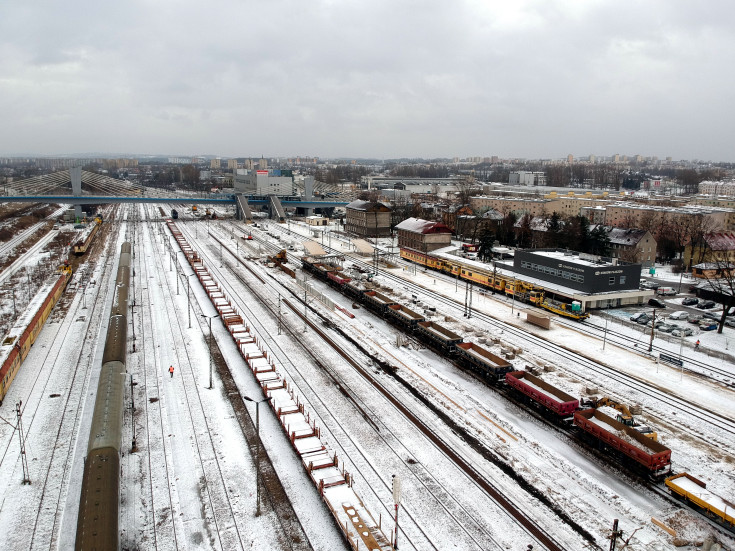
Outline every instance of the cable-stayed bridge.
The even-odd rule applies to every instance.
[[[239,216],[250,218],[250,205],[268,205],[273,217],[282,218],[284,208],[297,207],[308,209],[337,207],[347,205],[345,201],[323,201],[293,197],[259,196],[246,196],[242,194],[180,194],[154,188],[147,188],[76,167],[57,172],[12,182],[5,185],[5,192],[0,201],[9,202],[57,203],[75,205],[75,216],[82,217],[81,205],[120,203],[158,203],[183,204],[235,205]]]

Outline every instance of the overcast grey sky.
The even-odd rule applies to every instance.
[[[66,1],[4,0],[0,5],[0,154],[66,154],[92,152],[347,157],[382,157],[487,156],[543,158],[589,155],[635,154],[735,161],[732,135],[735,121],[735,2],[580,0],[431,1],[191,0]]]

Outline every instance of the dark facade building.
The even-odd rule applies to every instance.
[[[555,249],[529,249],[516,251],[514,259],[514,271],[519,274],[538,279],[588,294],[611,293],[638,290],[642,264],[633,264],[610,258]]]
[[[345,227],[346,231],[351,232],[362,237],[385,237],[391,235],[390,227],[391,225],[391,208],[386,204],[379,202],[360,200],[356,200],[346,205],[346,216]]]
[[[445,247],[451,244],[451,229],[442,223],[413,218],[409,218],[394,226],[398,234],[398,241],[399,247],[405,247],[424,252],[430,252],[437,249]]]

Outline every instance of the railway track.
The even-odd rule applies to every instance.
[[[24,429],[28,453],[36,456],[31,477],[34,497],[26,502],[36,510],[31,514],[27,512],[28,530],[22,534],[29,538],[22,546],[30,549],[53,548],[59,541],[62,512],[68,490],[84,402],[83,398],[92,367],[90,363],[103,312],[95,300],[87,311],[82,299],[75,301],[63,294],[44,328],[45,334],[40,336],[33,349],[33,355],[43,354],[43,358],[27,358],[20,370],[28,375],[36,362],[42,364],[31,381],[17,376],[9,394],[22,392]],[[0,459],[0,467],[9,460],[14,463],[16,459],[9,449],[15,434],[11,434]],[[73,332],[82,330],[83,336],[81,343],[68,344]],[[65,314],[57,326],[51,326],[52,320],[65,310]],[[94,288],[93,297],[106,287],[102,285]],[[102,281],[108,279],[110,274],[102,273]],[[42,450],[49,450],[48,454],[38,454]],[[107,253],[101,253],[103,263]]]
[[[672,355],[672,351],[668,348],[657,345],[655,338],[651,352],[647,352],[648,344],[650,337],[650,328],[648,328],[637,337],[608,328],[607,331],[604,325],[598,325],[587,320],[583,325],[560,318],[556,322],[575,331],[582,331],[601,339],[605,337],[619,346],[623,346],[638,353],[654,358],[661,353]],[[714,381],[723,382],[727,385],[735,388],[735,370],[729,370],[718,367],[712,362],[708,363],[686,355],[682,354],[680,358],[684,363],[684,371],[693,375],[705,377]],[[687,346],[691,346],[691,343],[687,342]],[[639,324],[637,328],[643,329]]]
[[[171,350],[180,374],[176,381],[182,383],[187,415],[193,436],[193,443],[201,473],[200,478],[203,482],[201,492],[209,510],[204,516],[211,518],[216,530],[220,547],[227,549],[245,548],[246,546],[236,520],[238,515],[233,506],[227,488],[222,466],[217,456],[217,449],[212,436],[215,430],[207,416],[201,394],[201,386],[198,382],[192,359],[189,355],[189,349],[185,344],[184,330],[178,316],[173,316],[170,308],[164,308],[160,312],[164,326],[172,329],[170,342],[166,341],[162,344]],[[155,236],[150,236],[150,226],[146,225],[142,227],[150,246],[161,253],[155,255],[156,274],[166,274],[163,263],[164,249]],[[171,304],[173,295],[169,279],[164,277],[164,303]],[[205,331],[197,315],[197,325],[203,336]],[[159,378],[164,370],[166,365],[161,365],[158,371]],[[161,298],[156,297],[154,304]],[[165,296],[168,290],[168,299]]]
[[[56,218],[64,212],[64,208],[60,208],[40,221],[15,235],[8,241],[0,244],[0,257],[6,256],[8,254],[15,248],[20,245],[34,234],[47,222]]]
[[[663,498],[668,502],[675,504],[680,506],[680,502],[672,498],[663,488],[662,483],[657,485],[648,483],[644,480],[640,480],[647,486],[649,490]],[[707,519],[712,526],[722,533],[731,537],[726,528],[715,522],[710,519]],[[528,410],[526,406],[519,404],[517,405],[540,420],[545,422],[546,420],[532,410]],[[567,429],[554,425],[552,426],[572,439],[571,431]],[[579,325],[563,320],[565,325],[569,325],[570,328],[578,330]],[[518,402],[507,393],[504,393],[509,400],[514,403]],[[600,453],[593,450],[589,450],[590,452],[594,452],[594,454],[605,459]],[[425,295],[426,288],[419,286]],[[629,473],[625,472],[626,476],[629,476]],[[599,328],[601,332],[604,329]],[[474,315],[478,315],[476,311]],[[708,417],[700,419],[708,419]]]
[[[172,328],[171,341],[161,345],[173,351],[176,375],[171,382],[183,385],[185,408],[176,417],[187,417],[193,434],[192,443],[198,463],[200,493],[205,518],[214,524],[214,533],[208,538],[212,546],[224,549],[250,549],[252,542],[247,527],[242,524],[247,515],[233,503],[233,497],[228,489],[226,468],[218,456],[222,454],[214,437],[219,434],[217,418],[206,403],[212,399],[203,397],[204,387],[201,383],[202,369],[197,370],[197,362],[191,356],[186,341],[190,337],[178,316],[172,316],[172,310],[168,308],[159,314],[164,318],[163,325]],[[283,529],[283,534],[273,533],[273,544],[279,548],[302,549],[306,550],[311,548],[288,500],[281,499],[272,507]],[[151,246],[157,252],[155,261],[158,274],[166,274],[165,251],[169,243],[162,231],[151,231],[150,226],[145,226]],[[227,393],[248,445],[255,444],[256,435],[252,423],[248,425],[244,420],[248,413],[238,392],[233,400],[233,394]],[[163,300],[166,304],[175,304],[170,267],[168,275],[162,278]],[[203,312],[196,312],[197,302],[192,300],[197,328],[205,336],[209,325],[202,321]],[[232,389],[234,382],[226,366],[218,368]],[[286,496],[281,486],[279,490],[271,479],[269,486],[275,496]],[[152,226],[159,230],[161,226]],[[160,296],[155,301],[161,302]],[[229,472],[230,479],[234,473]]]
[[[354,350],[350,350],[350,352],[345,352],[340,345],[335,345],[333,341],[326,336],[313,322],[309,321],[310,326],[316,329],[322,337],[341,354],[343,358],[349,358],[347,361],[353,365],[353,368],[362,372],[362,376],[371,379],[370,375],[366,373],[365,367],[356,362],[352,357],[358,357],[362,355]],[[466,463],[464,463],[465,471],[469,478],[476,481],[480,480],[479,486],[486,492],[492,494],[492,489],[488,490],[487,481],[483,487],[483,477]],[[462,465],[463,461],[445,442],[442,446],[437,444],[437,448],[439,449],[456,464]],[[381,417],[377,413],[373,412],[363,404],[355,405],[372,424],[372,419]],[[396,408],[415,424],[419,419],[405,408],[401,409],[400,405],[400,401],[393,397],[392,401],[394,405],[397,404]],[[333,376],[333,378],[343,391],[351,397],[357,394],[348,387],[344,389],[344,380],[338,376]],[[420,428],[423,427],[424,434],[430,434],[433,438],[429,438],[436,446],[436,442],[442,442],[441,438],[431,431],[425,424],[421,423]],[[538,529],[534,536],[539,537],[539,541],[544,541],[551,549],[560,547],[554,547],[554,543],[548,536],[540,535]],[[273,301],[269,301],[266,297],[266,299],[261,299],[271,310],[271,315],[278,315],[273,309]],[[440,483],[434,479],[428,482],[424,481],[423,484],[428,487],[430,485],[434,488]],[[455,519],[460,515],[465,515],[466,511],[454,511]],[[379,429],[383,432],[389,429],[380,423]],[[501,504],[508,505],[507,500],[503,502],[502,495],[498,500]],[[391,393],[382,388],[381,392],[386,393],[387,396],[392,396]],[[446,500],[446,496],[442,496],[437,499],[441,501]],[[224,241],[218,238],[218,240],[221,244]],[[235,251],[227,250],[234,255]],[[294,311],[298,310],[295,307],[291,307]],[[284,292],[281,288],[278,292]],[[299,314],[303,320],[303,314]],[[499,495],[496,491],[495,496]],[[317,357],[316,361],[320,361]],[[372,361],[371,357],[368,361]]]
[[[133,263],[134,269],[131,279],[132,290],[131,294],[132,302],[130,313],[133,330],[133,342],[137,341],[135,335],[140,335],[143,346],[128,354],[128,369],[132,377],[142,378],[143,387],[139,390],[136,402],[142,406],[145,429],[144,435],[147,464],[148,496],[152,519],[150,533],[144,532],[140,537],[132,530],[133,534],[125,534],[121,541],[123,546],[127,544],[126,539],[132,544],[136,541],[150,541],[156,551],[162,542],[171,541],[178,549],[179,531],[172,517],[176,502],[171,483],[172,476],[169,470],[170,454],[163,436],[166,432],[160,400],[161,392],[155,352],[148,343],[146,326],[138,313],[139,330],[135,332],[136,320],[135,309],[137,304],[147,304],[143,299],[151,299],[138,284],[140,280],[147,281],[146,272],[146,263],[141,261],[141,254],[134,254]],[[167,498],[161,505],[160,498],[161,494],[154,485],[154,464],[163,466]],[[126,240],[133,243],[133,252],[142,251],[140,238],[136,229],[137,225],[131,224],[133,237],[127,236]],[[160,438],[151,438],[156,431],[160,434]],[[136,424],[134,412],[131,423]],[[137,269],[141,275],[137,277]]]
[[[261,336],[267,338],[272,352],[297,385],[310,408],[319,415],[322,420],[330,419],[324,426],[328,426],[333,437],[342,449],[341,455],[349,457],[354,466],[352,472],[358,471],[371,491],[375,493],[377,487],[389,492],[390,490],[383,477],[364,454],[360,443],[350,436],[350,432],[335,414],[331,412],[330,405],[319,394],[312,381],[314,375],[306,372],[307,366],[297,366],[290,359],[291,355],[280,346],[278,336],[262,321],[270,317],[278,318],[277,303],[270,298],[261,294],[258,289],[259,283],[249,289],[258,297],[261,308],[257,308],[243,296],[242,291],[228,286],[227,291],[232,298],[238,299],[238,308],[245,312],[249,312],[248,320]],[[378,417],[372,413],[366,413],[366,409],[348,383],[338,377],[329,365],[323,350],[315,349],[314,343],[305,341],[303,334],[284,323],[282,327],[311,357],[318,375],[322,376],[320,371],[324,370],[342,395],[346,397],[363,417],[376,429],[374,418]],[[401,516],[407,517],[415,523],[415,531],[421,532],[423,539],[419,544],[405,526],[401,537],[404,542],[409,541],[416,549],[437,549],[429,536],[421,528],[409,510]],[[209,257],[200,247],[199,252],[208,265],[217,264],[214,257]],[[273,288],[275,282],[265,275],[266,286]],[[279,289],[282,294],[289,294],[285,289]],[[240,277],[240,282],[247,286],[246,282]],[[386,427],[381,426],[382,431],[387,431]],[[376,497],[380,499],[380,495],[376,493]],[[386,515],[391,514],[386,509]]]
[[[557,323],[573,330],[601,338],[606,333],[609,340],[620,346],[625,347],[640,354],[646,355],[648,344],[633,336],[602,327],[588,321],[582,324],[564,318],[560,316],[553,317]],[[713,379],[712,373],[731,386],[735,386],[735,372],[716,367],[710,362],[704,362],[690,356],[682,355],[682,359],[685,363],[684,371]],[[455,278],[441,272],[431,271],[432,276],[445,282],[455,283]],[[289,232],[289,236],[301,240],[308,239],[301,235],[279,226],[275,225],[281,232]],[[655,339],[652,349],[652,353],[667,353],[671,354],[671,350],[655,344]],[[361,265],[369,269],[373,269],[373,265],[350,258],[355,263],[361,262]],[[322,245],[325,249],[332,252],[344,254],[323,244]],[[415,266],[414,264],[402,261],[405,266]],[[524,309],[533,306],[523,303]],[[549,315],[545,310],[539,310],[544,314]],[[645,335],[644,340],[647,341],[649,335]],[[505,302],[511,302],[510,297]],[[491,290],[487,290],[488,295]]]
[[[721,415],[715,411],[693,401],[672,395],[650,384],[618,371],[613,367],[565,346],[558,345],[515,326],[499,320],[478,310],[473,310],[472,316],[485,322],[490,326],[500,329],[506,334],[512,335],[526,347],[531,345],[552,354],[579,377],[594,386],[600,383],[599,379],[592,379],[588,373],[578,369],[583,368],[593,374],[606,377],[656,402],[673,408],[684,415],[690,416],[696,421],[702,421],[721,430],[731,436],[735,436],[735,421]],[[445,306],[451,308],[451,314],[460,318],[460,312],[464,310],[464,305],[409,280],[403,279],[383,271],[382,275],[414,293],[420,293]],[[367,265],[356,259],[352,258],[353,263]]]
[[[150,343],[156,349],[168,350],[168,354],[155,354],[153,361],[146,361],[146,387],[154,381],[161,429],[161,440],[165,442],[166,434],[175,430],[171,423],[172,418],[183,419],[190,426],[192,454],[181,453],[189,444],[175,441],[164,450],[166,477],[168,481],[170,512],[181,511],[190,519],[201,517],[201,531],[191,535],[192,526],[177,526],[177,520],[172,523],[174,540],[188,541],[188,537],[201,537],[217,549],[246,549],[237,521],[239,514],[233,507],[212,435],[215,431],[207,417],[192,359],[185,344],[185,329],[181,327],[178,316],[172,316],[169,307],[152,312],[150,325],[154,327],[170,327],[172,331],[159,343],[156,330],[146,334],[145,314],[142,320],[143,341],[146,346]],[[160,275],[167,273],[160,254],[154,254],[153,265],[139,259],[141,274],[139,281],[144,281],[146,286],[142,304],[173,303],[170,280],[164,276],[160,283],[161,293],[151,293],[151,288]],[[176,483],[171,483],[173,476],[185,480],[195,475],[201,502],[200,507],[180,497]],[[151,235],[151,224],[139,225],[140,241],[139,250],[163,251],[156,234]],[[171,384],[183,387],[183,408],[179,407],[175,392],[167,388],[161,380],[167,370],[165,356],[177,366],[175,378],[171,378]],[[197,329],[204,333],[197,317]]]

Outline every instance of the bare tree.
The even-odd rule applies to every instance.
[[[689,271],[695,262],[695,253],[697,254],[696,263],[700,263],[704,261],[709,249],[707,241],[707,235],[718,230],[720,226],[713,219],[702,214],[697,214],[690,217],[688,241],[691,251],[689,262]]]
[[[708,284],[710,290],[722,297],[722,311],[718,326],[717,332],[722,333],[727,314],[730,308],[735,306],[735,265],[731,261],[731,251],[721,250],[711,252],[711,262],[714,266],[714,270],[703,270],[704,277]],[[715,272],[710,275],[711,271]]]
[[[457,195],[458,205],[469,205],[471,197],[476,194],[477,188],[474,176],[468,175],[462,177],[457,181],[456,186],[458,191]]]

